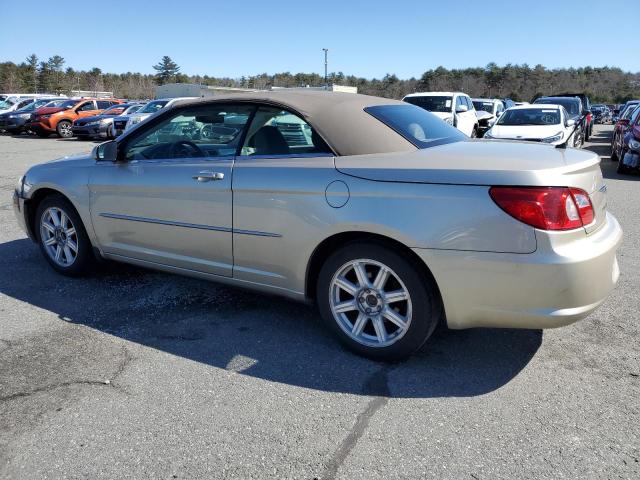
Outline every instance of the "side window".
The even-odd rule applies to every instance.
[[[81,112],[93,110],[95,109],[93,101],[89,101],[82,105],[77,109],[77,112]]]
[[[503,112],[504,111],[504,107],[502,103],[503,102],[499,102],[497,106],[497,112],[498,114]]]
[[[465,101],[463,96],[458,96],[456,99],[456,111],[458,107],[463,105],[468,106]]]
[[[249,118],[255,107],[246,105],[215,104],[179,109],[158,123],[143,131],[127,142],[124,155],[126,160],[197,158],[202,158],[234,156],[239,146],[240,140]]]
[[[286,155],[290,156],[314,154],[321,155],[333,155],[329,147],[308,123],[296,115],[284,110],[273,107],[259,107],[247,134],[246,139],[241,151],[241,155],[262,155],[271,156]]]
[[[114,104],[114,102],[107,101],[103,101],[99,100],[98,102],[97,100],[97,105],[98,109],[104,109],[108,108]]]

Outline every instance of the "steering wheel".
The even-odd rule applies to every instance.
[[[204,157],[205,155],[203,151],[194,143],[190,141],[186,140],[180,140],[171,144],[171,152],[173,157],[176,158]]]

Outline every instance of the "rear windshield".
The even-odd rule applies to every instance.
[[[532,109],[510,109],[504,112],[504,113],[497,122],[498,125],[513,126],[536,125],[552,125],[560,123],[560,111],[557,109],[539,109],[541,108]]]
[[[418,106],[428,111],[435,112],[452,112],[452,97],[448,96],[416,96],[414,97],[406,97],[403,101]]]
[[[533,103],[538,104],[549,104],[560,105],[564,107],[571,116],[581,115],[580,106],[580,100],[576,98],[563,98],[553,97],[551,98],[539,98]]]
[[[368,107],[363,109],[368,113],[401,135],[417,147],[422,149],[439,145],[462,141],[468,138],[462,133],[439,118],[420,108],[410,105],[381,105]]]

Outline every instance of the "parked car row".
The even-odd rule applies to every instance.
[[[104,98],[82,98],[76,99],[44,97],[40,98],[21,98],[17,96],[10,96],[0,101],[0,108],[7,107],[4,111],[0,111],[0,129],[12,134],[30,132],[44,138],[55,134],[61,138],[77,137],[79,139],[113,139],[160,110],[170,107],[176,102],[190,97],[159,99],[148,102],[133,101],[127,102],[118,99]]]
[[[470,137],[482,137],[490,139],[504,139],[530,141],[580,148],[592,133],[594,121],[588,97],[580,93],[565,93],[553,96],[534,98],[531,104],[527,102],[515,102],[510,99],[472,98],[461,92],[422,92],[407,95],[403,100],[431,112]]]
[[[625,103],[620,109],[619,117],[615,125],[611,143],[611,161],[618,161],[617,173],[626,174],[640,171],[640,100],[632,100]]]

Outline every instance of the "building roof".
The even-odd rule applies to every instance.
[[[379,153],[410,151],[416,150],[415,146],[399,134],[366,112],[364,108],[377,105],[408,105],[404,102],[377,97],[348,93],[304,90],[279,90],[220,95],[213,97],[178,101],[171,108],[188,105],[198,105],[228,101],[239,102],[257,102],[276,105],[297,113],[310,124],[339,155],[361,155]]]

